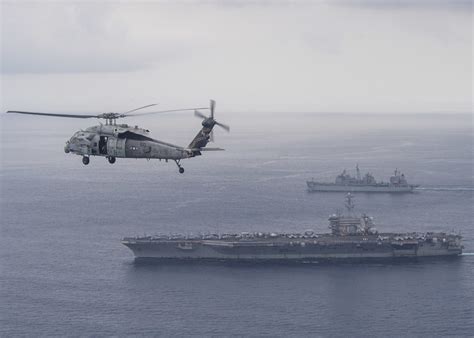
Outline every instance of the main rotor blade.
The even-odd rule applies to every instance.
[[[205,119],[208,117],[206,116],[197,110],[195,110],[194,113],[194,115],[203,119]]]
[[[230,127],[227,125],[217,122],[216,121],[216,125],[220,126],[222,128],[228,132],[230,131]]]
[[[127,114],[141,109],[147,108],[152,106],[156,106],[158,104],[148,104],[150,105],[141,106],[143,107],[135,108],[135,109],[124,112],[123,114]]]
[[[215,101],[211,99],[210,102],[210,107],[211,117],[213,120],[214,116],[214,112],[216,103]]]
[[[98,118],[98,115],[86,115],[66,114],[61,114],[47,113],[35,112],[15,111],[7,111],[7,113],[27,114],[31,115],[50,116],[57,117],[76,118]]]
[[[141,116],[145,115],[158,114],[172,112],[189,111],[199,109],[209,109],[205,107],[203,108],[191,108],[179,109],[167,110],[151,112],[147,112],[143,113],[133,114],[133,116]],[[120,117],[124,117],[129,116],[124,114]]]

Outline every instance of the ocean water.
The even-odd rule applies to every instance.
[[[49,336],[282,336],[473,336],[474,330],[473,124],[471,115],[429,114],[413,115],[339,114],[227,114],[218,112],[218,119],[231,125],[231,134],[216,130],[216,146],[224,147],[227,151],[205,153],[202,157],[183,161],[186,172],[180,176],[174,163],[120,159],[112,166],[102,158],[92,158],[89,166],[83,166],[80,157],[63,153],[64,142],[78,129],[88,127],[96,122],[9,115],[1,116],[1,157],[0,336]],[[317,264],[296,265],[206,264],[135,264],[132,253],[119,242],[123,236],[180,232],[300,231],[308,229],[326,233],[328,216],[343,207],[343,193],[306,193],[305,180],[311,178],[330,181],[344,168],[353,172],[357,162],[362,172],[369,171],[378,179],[386,180],[396,167],[402,170],[410,182],[420,184],[422,189],[411,195],[355,194],[356,210],[373,215],[379,231],[458,231],[463,235],[466,254],[458,259],[440,259],[401,263]],[[199,121],[182,115],[169,115],[156,118],[138,118],[132,122],[151,129],[155,138],[186,146],[199,128]]]

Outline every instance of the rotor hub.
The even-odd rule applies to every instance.
[[[202,125],[203,127],[212,128],[215,124],[216,126],[216,122],[213,118],[209,117],[202,121]]]
[[[108,113],[104,113],[97,116],[99,118],[108,119],[106,120],[116,119],[122,117],[121,114],[110,112]]]

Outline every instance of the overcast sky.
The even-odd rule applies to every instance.
[[[304,2],[240,1],[150,2],[134,3],[125,1],[93,2],[1,2],[2,42],[1,106],[3,110],[65,111],[84,112],[122,111],[158,101],[164,107],[182,107],[207,104],[209,98],[216,99],[221,110],[232,112],[290,112],[294,111],[327,112],[472,112],[472,5],[470,1],[393,1],[308,1]]]

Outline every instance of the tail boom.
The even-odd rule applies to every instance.
[[[202,122],[203,127],[191,142],[188,146],[188,149],[191,149],[193,156],[197,156],[201,155],[200,149],[204,148],[208,144],[210,139],[210,135],[215,125],[216,124],[214,120],[210,118],[208,118]]]

